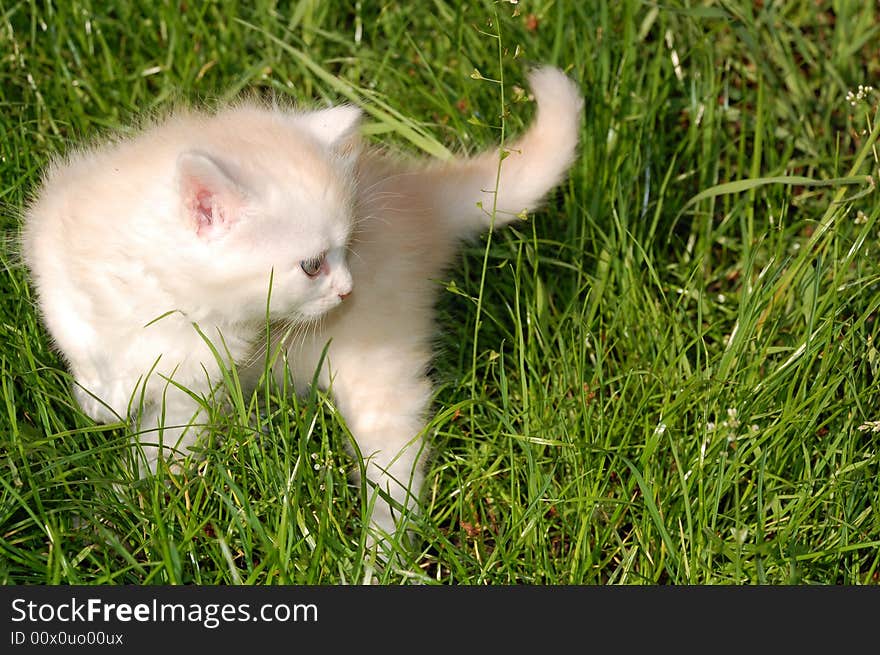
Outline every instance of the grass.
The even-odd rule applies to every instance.
[[[156,4],[3,2],[0,12],[0,219],[11,243],[25,198],[51,154],[181,100],[212,101],[253,89],[310,104],[351,100],[365,107],[369,139],[430,157],[478,149],[524,129],[533,107],[518,100],[526,62],[553,62],[579,81],[588,100],[580,154],[569,179],[531,219],[467,247],[440,286],[435,413],[427,428],[434,444],[414,547],[396,566],[377,567],[364,549],[361,490],[348,482],[347,432],[327,398],[318,393],[296,399],[281,385],[266,385],[222,415],[197,475],[131,483],[120,458],[127,439],[119,426],[95,426],[75,409],[64,368],[39,324],[24,273],[7,247],[0,303],[0,583],[357,583],[361,582],[661,584],[876,584],[880,576],[880,352],[876,346],[880,303],[877,91],[857,91],[878,77],[880,16],[873,3],[634,2],[510,2],[326,3],[303,0],[282,11],[266,1]]]

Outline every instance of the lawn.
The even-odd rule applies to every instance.
[[[556,1],[296,2],[283,9],[270,2],[73,2],[3,2],[0,8],[0,218],[4,231],[0,306],[0,583],[156,584],[162,583],[719,584],[876,584],[880,578],[880,320],[880,227],[878,130],[880,10],[871,2]],[[523,82],[530,63],[556,64],[580,83],[587,101],[580,153],[569,178],[530,219],[466,245],[439,287],[434,413],[426,429],[434,446],[411,550],[386,566],[365,549],[361,491],[347,476],[358,464],[347,451],[348,433],[328,396],[294,397],[280,384],[265,383],[251,398],[229,383],[239,411],[219,411],[203,457],[184,475],[133,482],[122,461],[128,439],[121,425],[96,425],[78,411],[70,393],[70,379],[40,324],[15,245],[21,210],[50,156],[183,102],[221,102],[248,92],[314,106],[349,100],[365,109],[365,138],[403,152],[433,157],[475,151],[522,132],[534,112]]]

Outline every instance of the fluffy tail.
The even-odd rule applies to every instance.
[[[538,104],[537,115],[533,124],[525,134],[512,144],[505,144],[504,149],[508,154],[499,164],[500,154],[497,149],[474,157],[442,165],[433,170],[432,205],[455,231],[465,235],[489,228],[495,208],[494,226],[500,226],[512,221],[518,214],[535,209],[545,195],[563,179],[576,154],[583,98],[576,84],[557,68],[544,67],[531,71],[528,80]]]

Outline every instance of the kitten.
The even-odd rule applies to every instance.
[[[422,465],[428,449],[422,433],[433,387],[427,375],[433,337],[433,303],[438,279],[451,261],[459,241],[513,221],[523,210],[530,210],[562,179],[575,157],[583,100],[577,86],[559,70],[547,67],[533,71],[528,78],[539,108],[534,123],[522,138],[504,148],[508,154],[500,164],[497,150],[444,163],[406,162],[369,149],[358,156],[355,222],[351,237],[349,263],[355,289],[350,299],[324,317],[317,330],[287,346],[288,365],[298,389],[308,387],[328,341],[329,345],[318,380],[321,387],[328,388],[364,459],[369,482],[381,492],[373,502],[372,524],[379,534],[395,534],[400,518],[415,509],[423,478]],[[277,365],[278,376],[284,364]]]
[[[143,450],[142,472],[155,471],[161,448],[188,448],[199,432],[187,426],[204,422],[201,406],[188,392],[206,397],[221,378],[221,367],[208,342],[221,354],[225,367],[248,358],[265,326],[267,311],[272,319],[311,321],[341,303],[353,288],[345,256],[351,230],[357,152],[352,140],[360,113],[350,106],[300,114],[242,104],[212,115],[182,112],[134,137],[73,153],[50,164],[40,190],[26,212],[22,234],[22,256],[30,270],[44,322],[75,378],[74,394],[83,411],[99,423],[134,417],[139,425]]]
[[[164,446],[186,450],[197,438],[202,406],[180,387],[207,397],[222,376],[207,341],[239,368],[242,381],[252,387],[262,372],[262,361],[252,355],[261,347],[271,275],[270,318],[280,324],[310,322],[310,328],[285,345],[287,357],[274,368],[280,377],[289,366],[298,392],[309,387],[319,366],[318,385],[329,390],[365,461],[368,483],[380,495],[370,499],[373,534],[379,540],[398,531],[403,516],[416,509],[427,446],[422,432],[432,392],[427,370],[431,355],[435,282],[452,260],[457,243],[530,210],[563,178],[575,155],[583,100],[575,84],[556,68],[535,69],[528,78],[539,107],[535,122],[501,162],[498,150],[442,163],[402,161],[374,149],[362,149],[355,136],[359,112],[348,105],[312,112],[292,112],[243,104],[212,115],[185,112],[132,138],[78,153],[53,164],[26,216],[22,242],[45,322],[76,379],[75,396],[85,412],[100,422],[133,415],[142,429],[143,450],[153,471]]]

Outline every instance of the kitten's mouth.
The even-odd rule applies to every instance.
[[[276,321],[284,321],[302,325],[306,325],[318,322],[327,314],[343,302],[339,299],[336,303],[328,306],[320,306],[309,305],[289,308],[285,310],[280,308],[270,313],[271,318]]]
[[[339,297],[334,301],[330,301],[327,303],[320,303],[316,308],[306,307],[300,308],[296,313],[299,319],[303,321],[317,321],[343,304],[343,298]]]
[[[332,311],[333,307],[312,311],[300,309],[293,314],[293,321],[306,326],[316,325],[327,315],[329,311]]]

